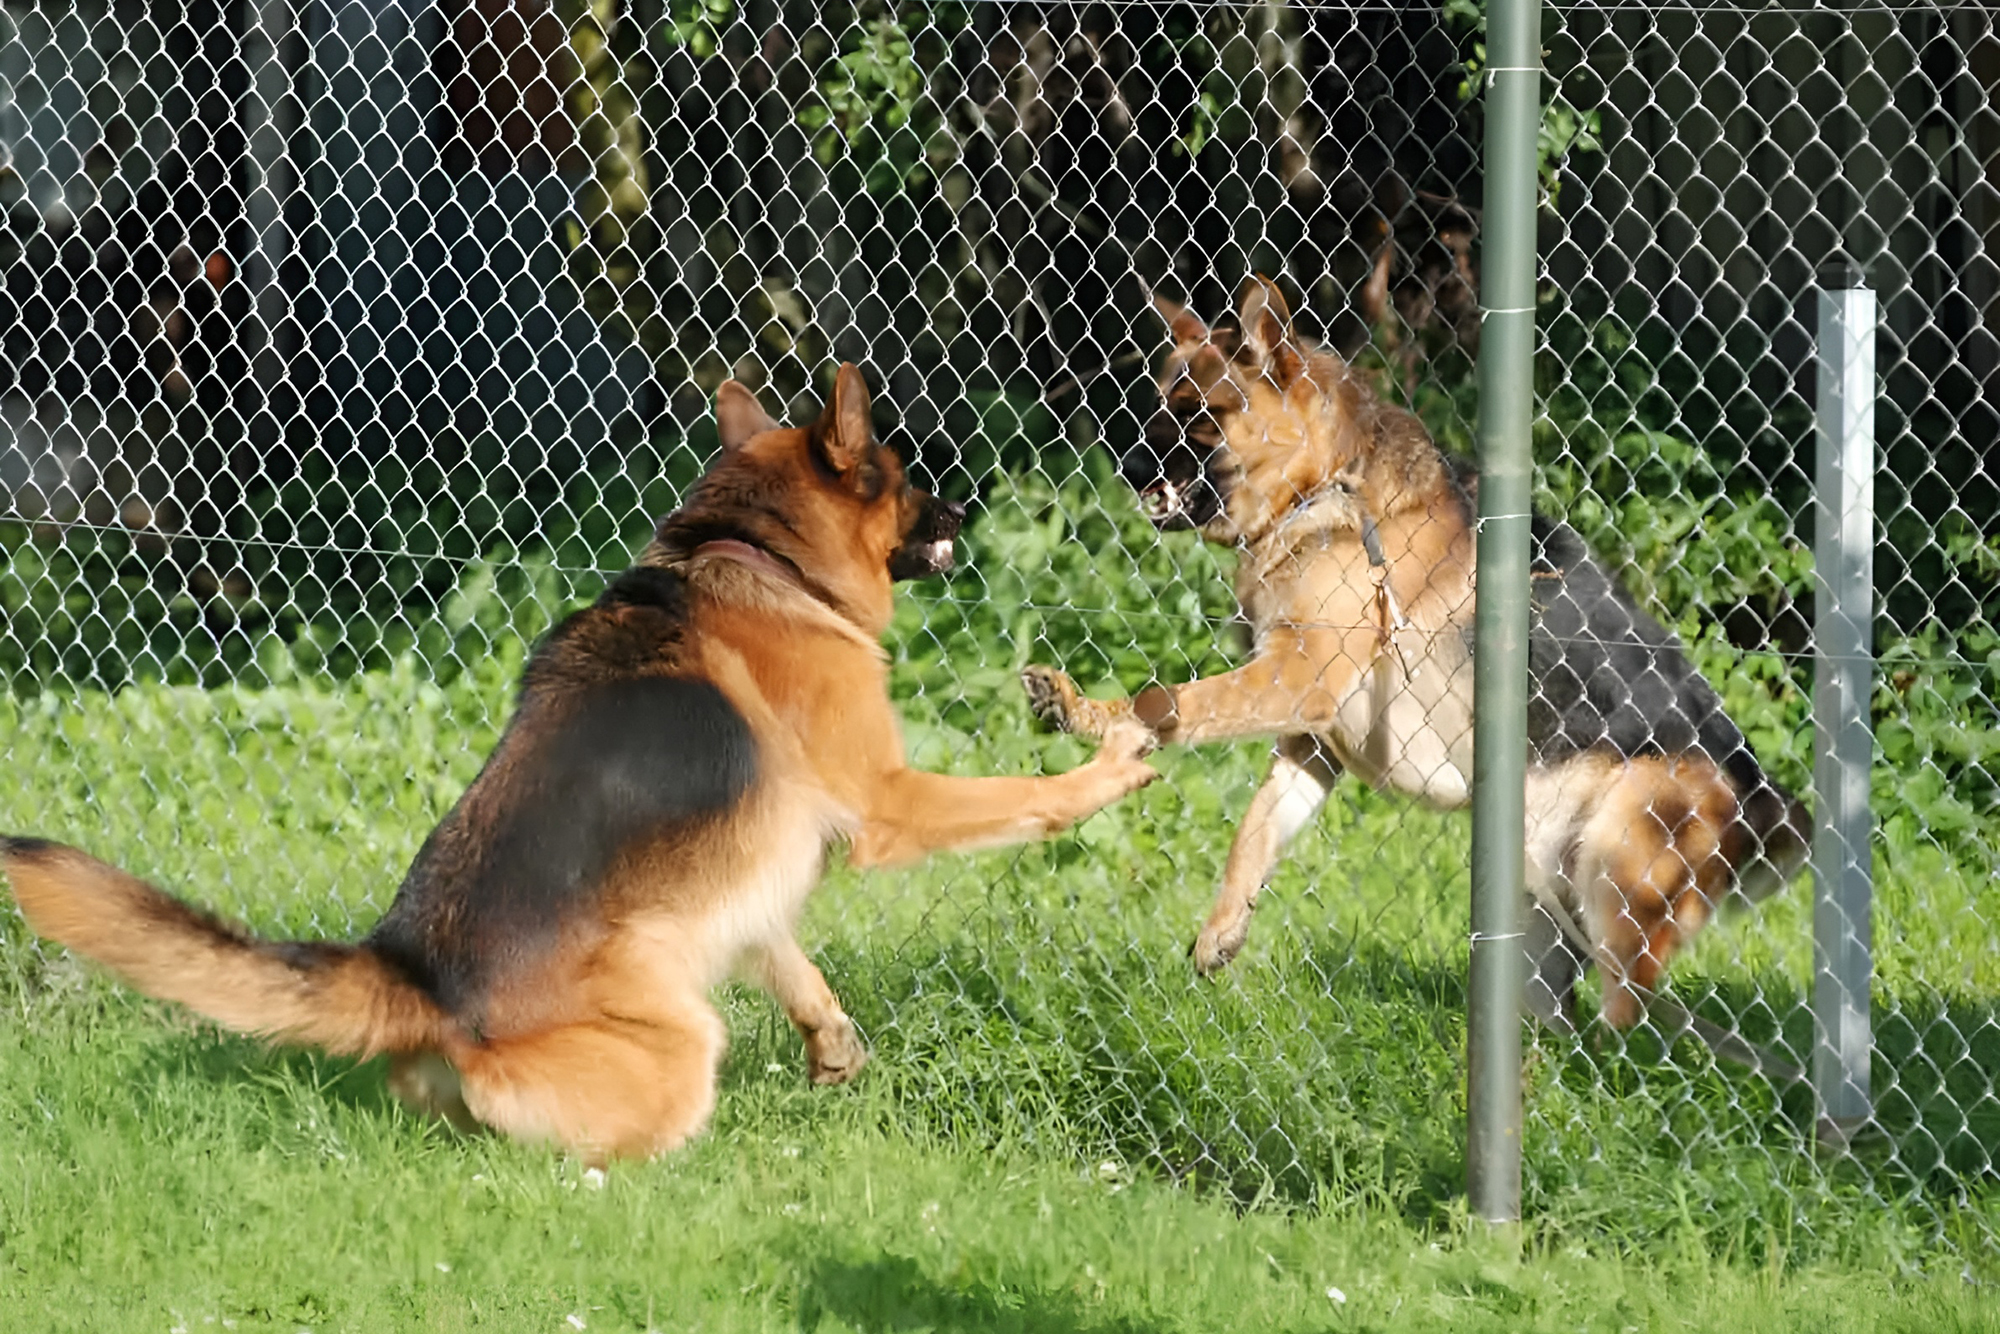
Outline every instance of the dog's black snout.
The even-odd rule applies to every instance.
[[[1206,471],[1207,440],[1196,441],[1190,437],[1205,422],[1204,418],[1187,419],[1163,407],[1154,413],[1145,426],[1142,439],[1128,450],[1120,461],[1121,476],[1136,489],[1144,492],[1164,482],[1186,487],[1200,482]]]
[[[1182,441],[1182,427],[1172,414],[1162,408],[1147,421],[1140,439],[1124,452],[1120,460],[1120,476],[1135,489],[1144,491],[1167,479],[1166,462]]]
[[[918,491],[921,506],[900,547],[891,558],[890,575],[897,580],[920,578],[949,570],[953,565],[952,547],[966,514],[965,505]]]
[[[1145,442],[1158,454],[1164,454],[1182,441],[1186,430],[1186,423],[1169,409],[1162,407],[1149,418],[1144,429]]]

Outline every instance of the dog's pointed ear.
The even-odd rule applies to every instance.
[[[766,413],[751,390],[732,379],[723,381],[716,393],[716,416],[718,433],[724,452],[736,450],[755,435],[778,428],[778,424]]]
[[[873,441],[870,413],[870,398],[862,373],[853,363],[842,363],[837,374],[834,391],[813,431],[814,445],[826,463],[837,473],[846,474],[868,457]]]
[[[1242,332],[1238,358],[1271,373],[1281,386],[1288,385],[1304,371],[1304,358],[1293,332],[1289,307],[1275,282],[1261,274],[1255,274],[1244,284],[1239,301],[1238,319]]]
[[[1172,335],[1177,343],[1208,341],[1211,329],[1185,307],[1156,293],[1149,293],[1154,307],[1167,324]]]

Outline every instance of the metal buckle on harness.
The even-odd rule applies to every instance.
[[[1371,578],[1375,586],[1378,648],[1394,648],[1408,680],[1416,679],[1417,670],[1411,666],[1395,634],[1411,625],[1389,585],[1389,567],[1377,527],[1371,515],[1363,510],[1361,517],[1361,540],[1371,567]]]

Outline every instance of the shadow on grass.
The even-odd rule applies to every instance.
[[[1833,1165],[1838,1172],[1861,1170],[1882,1177],[1882,1184],[1954,1198],[1971,1186],[2000,1184],[2000,1002],[1953,997],[1930,989],[1910,997],[1877,994],[1873,1009],[1871,1074],[1873,1122],[1853,1145],[1853,1159]],[[1810,1140],[1819,1109],[1810,1083],[1780,1086],[1731,1064],[1712,1062],[1701,1044],[1683,1035],[1668,1050],[1657,1035],[1639,1029],[1624,1038],[1599,1030],[1584,1046],[1586,1065],[1570,1059],[1570,1074],[1595,1079],[1609,1099],[1628,1093],[1649,1079],[1657,1083],[1663,1070],[1694,1080],[1718,1070],[1743,1097],[1743,1121],[1791,1133],[1802,1146]],[[1809,997],[1784,978],[1697,979],[1679,995],[1700,1016],[1762,1044],[1809,1074],[1813,1059],[1814,1021]]]
[[[273,1047],[252,1039],[205,1032],[194,1038],[152,1044],[142,1066],[147,1074],[218,1085],[251,1088],[277,1098],[317,1097],[371,1116],[387,1118],[404,1110],[387,1086],[388,1061],[381,1059],[360,1062],[299,1048]]]
[[[861,956],[839,970],[881,1046],[899,1101],[934,1132],[956,1140],[1028,1139],[1093,1163],[1107,1156],[1229,1197],[1241,1208],[1345,1199],[1423,1219],[1454,1209],[1462,1178],[1462,1142],[1455,1107],[1462,1089],[1463,982],[1446,969],[1417,967],[1389,948],[1353,949],[1343,942],[1334,957],[1299,959],[1200,982],[1183,962],[1167,973],[1144,956],[1123,951],[1070,956],[1058,973],[1042,957],[996,958],[965,946],[880,961]],[[954,979],[949,995],[925,984],[938,975]]]
[[[798,1329],[817,1331],[829,1315],[864,1334],[889,1334],[893,1331],[942,1329],[1017,1334],[1147,1334],[1163,1325],[1095,1314],[1076,1298],[995,1286],[975,1279],[962,1286],[950,1286],[927,1276],[915,1261],[904,1257],[885,1256],[866,1259],[822,1259],[807,1262],[798,1301]]]
[[[1295,941],[1219,982],[1198,982],[1133,951],[1074,953],[1056,970],[1044,954],[996,955],[992,943],[881,955],[859,950],[830,963],[878,1050],[870,1080],[887,1082],[885,1110],[907,1130],[963,1145],[1013,1144],[1094,1167],[1105,1159],[1221,1194],[1241,1206],[1355,1204],[1428,1228],[1446,1226],[1462,1210],[1464,977],[1446,961],[1414,960],[1391,945],[1325,935]],[[1849,1197],[1892,1204],[1924,1232],[1963,1208],[1989,1209],[2000,1190],[2000,1005],[1929,992],[1877,1001],[1875,1071],[1877,1130],[1837,1163],[1813,1158],[1813,1094],[1717,1061],[1691,1036],[1669,1043],[1644,1028],[1624,1037],[1592,1025],[1579,1040],[1536,1035],[1529,1046],[1530,1171],[1558,1198],[1589,1178],[1664,1181],[1750,1162],[1774,1190],[1795,1191],[1816,1178]],[[144,1058],[142,1075],[262,1089],[266,1100],[318,1098],[379,1119],[398,1115],[382,1061],[360,1064],[233,1037],[162,1035]],[[1700,1014],[1809,1065],[1812,1022],[1806,996],[1778,977],[1686,978],[1677,994]],[[756,1081],[758,1062],[796,1066],[795,1038],[773,1013],[757,1035],[740,1031],[724,1094]],[[786,1099],[789,1114],[812,1120],[817,1105]]]
[[[882,960],[861,952],[842,963],[847,993],[862,1004],[911,1121],[957,1142],[1031,1139],[1088,1163],[1103,1155],[1228,1196],[1240,1205],[1358,1203],[1428,1229],[1462,1213],[1465,977],[1449,960],[1413,959],[1390,944],[1327,934],[1273,946],[1269,958],[1210,983],[1171,975],[1137,952],[1095,950],[1051,971],[1046,956],[997,957],[966,946]],[[1669,1042],[1645,1027],[1623,1036],[1593,1023],[1579,1039],[1534,1034],[1529,1047],[1529,1110],[1542,1129],[1528,1166],[1560,1194],[1583,1180],[1660,1183],[1695,1173],[1744,1171],[1774,1191],[1804,1191],[1897,1205],[1920,1232],[2000,1188],[2000,1006],[1931,993],[1877,999],[1875,1073],[1878,1131],[1839,1162],[1814,1158],[1814,1093],[1718,1060],[1692,1035]],[[1812,1019],[1807,999],[1780,977],[1685,978],[1677,994],[1702,1015],[1810,1066]],[[948,995],[927,984],[943,975],[955,982]],[[1750,1217],[1752,1186],[1736,1191]]]

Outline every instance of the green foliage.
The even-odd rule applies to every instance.
[[[1565,98],[1559,84],[1543,108],[1537,131],[1537,161],[1542,205],[1553,213],[1559,206],[1561,171],[1566,159],[1573,154],[1602,153],[1602,110],[1579,110]],[[1487,30],[1486,0],[1446,0],[1441,14],[1447,27],[1482,34]],[[1486,43],[1475,39],[1464,62],[1464,76],[1458,90],[1461,101],[1471,106],[1479,96],[1487,63]]]
[[[1046,458],[1050,468],[1061,469],[1064,463],[1055,455],[1062,442],[1061,427],[1042,395],[1000,390],[967,389],[963,409],[947,412],[947,431],[954,443],[950,465],[953,474],[940,479],[942,492],[964,499],[1004,480],[1005,473],[1028,473]]]
[[[736,0],[669,0],[657,32],[658,38],[668,44],[686,47],[696,58],[707,59],[719,49],[721,30],[735,19],[737,10]]]
[[[1188,126],[1185,132],[1176,138],[1172,148],[1178,156],[1198,157],[1216,133],[1218,120],[1222,111],[1223,103],[1214,93],[1204,90],[1198,94],[1189,112]]]
[[[988,710],[1015,693],[1018,670],[1031,661],[1062,663],[1079,680],[1103,692],[1130,693],[1155,680],[1181,681],[1226,668],[1232,654],[1219,635],[1233,610],[1232,555],[1201,542],[1195,533],[1158,534],[1140,512],[1132,494],[1101,450],[1076,459],[1052,455],[1043,470],[1002,480],[988,492],[961,542],[965,559],[939,598],[903,602],[893,632],[900,644],[895,677],[899,690],[925,714],[975,735]]]
[[[484,652],[496,632],[537,634],[549,608],[595,578],[594,572],[623,566],[696,473],[706,444],[670,439],[629,453],[623,467],[520,487],[506,504],[494,497],[497,462],[474,455],[467,466],[442,471],[427,464],[398,478],[398,465],[385,462],[364,492],[346,492],[332,479],[308,476],[244,505],[245,543],[167,544],[125,531],[0,524],[0,687],[19,693],[80,688],[117,689],[135,681],[256,687],[299,677],[381,670],[410,653],[443,679]],[[204,594],[195,592],[196,578],[215,566],[239,572]],[[314,505],[348,511],[333,520],[314,514]]]
[[[830,60],[816,79],[816,100],[797,111],[798,122],[811,133],[814,152],[823,165],[845,159],[858,169],[867,190],[879,196],[893,195],[931,179],[933,157],[949,160],[957,157],[957,145],[946,129],[942,107],[931,91],[943,33],[965,23],[964,5],[893,4],[870,17],[861,5],[840,40],[839,53]],[[932,48],[925,60],[919,43]]]
[[[648,223],[652,186],[638,92],[652,82],[657,74],[648,38],[666,49],[683,48],[704,59],[717,51],[719,29],[734,17],[734,0],[670,0],[650,35],[627,15],[622,0],[562,0],[556,11],[567,32],[574,77],[564,80],[564,110],[577,130],[578,146],[589,165],[576,193],[576,209],[559,228],[573,278],[587,308],[601,320],[635,330],[646,326],[655,309],[654,295],[642,277],[642,255],[658,232]]]

